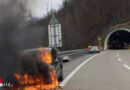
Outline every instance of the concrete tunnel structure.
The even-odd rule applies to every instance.
[[[104,42],[104,50],[111,49],[127,49],[125,48],[130,46],[130,29],[126,28],[117,28],[119,29],[112,30],[107,36]]]

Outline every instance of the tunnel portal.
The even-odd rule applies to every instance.
[[[120,30],[115,32],[109,37],[108,42],[108,49],[125,49],[129,48],[130,42],[130,32],[124,30]]]
[[[130,49],[130,31],[124,30],[118,30],[114,32],[113,32],[108,36],[107,43],[107,49]]]

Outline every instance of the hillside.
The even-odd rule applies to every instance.
[[[130,20],[130,13],[129,8],[130,10],[130,4],[129,6],[130,1],[128,0],[65,0],[63,4],[63,6],[57,13],[57,17],[61,24],[62,24],[63,44],[64,46],[62,47],[66,50],[71,49],[85,48],[90,44],[94,45],[97,44],[98,40],[98,36],[102,36],[102,33],[106,31],[103,30],[105,30],[113,25]],[[39,25],[44,25],[47,31],[47,25],[48,25],[50,19],[50,15],[45,18],[39,21],[38,24]],[[46,35],[45,39],[47,37]],[[47,32],[46,30],[46,34]]]

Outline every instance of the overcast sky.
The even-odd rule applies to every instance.
[[[62,5],[63,0],[27,0],[27,4],[26,2],[27,6],[27,8],[30,9],[34,17],[42,17],[46,15],[48,10],[49,11],[52,9],[50,8],[58,10]]]

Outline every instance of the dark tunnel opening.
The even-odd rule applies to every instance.
[[[130,32],[124,30],[121,30],[117,31],[111,34],[108,40],[108,49],[130,49]]]

